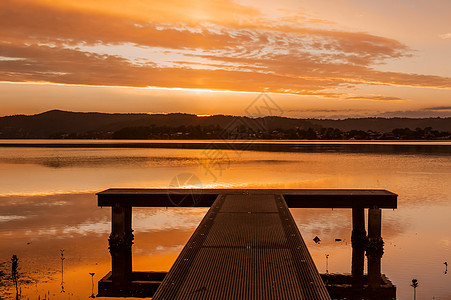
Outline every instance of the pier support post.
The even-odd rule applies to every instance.
[[[365,228],[364,211],[364,207],[352,207],[352,234],[351,238],[352,246],[352,265],[351,270],[353,286],[356,287],[363,287],[364,269],[364,261],[365,247],[367,239]]]
[[[368,216],[368,243],[367,247],[368,267],[368,287],[374,289],[379,288],[381,283],[381,259],[384,251],[383,249],[384,243],[381,236],[381,209],[374,207],[369,209]]]
[[[132,272],[132,246],[134,237],[132,227],[132,209],[130,205],[124,205],[116,202],[112,209],[112,231],[109,237],[109,248],[112,258],[112,274],[111,279],[115,287],[125,287],[130,280]]]

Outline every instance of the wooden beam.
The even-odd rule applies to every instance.
[[[377,208],[370,208],[368,212],[368,244],[367,248],[368,266],[368,286],[373,289],[379,288],[381,284],[381,260],[383,253],[383,247],[384,243],[381,234],[381,209]]]
[[[122,205],[118,204],[112,207],[112,231],[109,238],[109,249],[112,259],[112,274],[111,278],[114,286],[127,287],[132,271],[132,246],[134,237],[132,227],[132,207],[128,205]]]
[[[358,287],[363,287],[364,271],[364,260],[366,239],[367,239],[365,228],[364,211],[364,207],[353,207],[352,210],[352,234],[351,238],[352,244],[352,262],[351,271],[353,282],[353,286]]]
[[[98,206],[112,206],[116,203],[126,203],[131,206],[154,207],[210,207],[219,194],[243,194],[247,193],[260,194],[270,193],[277,194],[282,194],[289,208],[351,208],[357,206],[365,208],[370,208],[376,206],[380,208],[397,208],[397,195],[385,190],[361,189],[109,189],[98,194]]]

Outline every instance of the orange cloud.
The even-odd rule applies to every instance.
[[[348,96],[343,99],[350,100],[364,100],[383,101],[403,101],[408,100],[396,97],[384,96],[375,95],[371,96],[371,95],[369,96]]]
[[[88,0],[61,0],[57,1],[49,0],[18,0],[27,5],[34,5],[68,11],[72,11],[132,20],[139,23],[151,22],[162,23],[179,23],[197,25],[200,23],[208,23],[228,25],[241,23],[246,20],[251,23],[254,18],[262,17],[258,9],[242,5],[230,0],[192,0],[188,1],[174,0],[156,0],[150,1],[130,0],[125,3],[120,1],[98,0],[94,1]]]
[[[451,89],[451,79],[447,77],[377,71],[373,67],[390,59],[410,56],[410,50],[399,41],[366,33],[309,28],[287,22],[269,23],[258,10],[228,1],[198,1],[188,2],[171,0],[163,5],[160,1],[152,2],[132,1],[126,5],[104,1],[57,1],[5,0],[0,3],[0,33],[3,38],[0,44],[0,80],[15,82],[35,81],[68,84],[197,88],[258,92],[263,91],[307,95],[316,95],[330,98],[386,101],[404,100],[396,97],[381,95],[356,96],[328,91],[334,88],[364,84],[442,88]],[[129,57],[137,49],[153,53],[146,57],[135,56],[138,63]],[[128,48],[127,53],[120,53],[119,47]],[[179,59],[165,60],[165,56],[175,56]]]

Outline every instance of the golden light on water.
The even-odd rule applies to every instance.
[[[112,187],[150,187],[169,188],[176,177],[182,173],[197,177],[197,187],[210,188],[383,188],[399,193],[398,210],[383,212],[383,236],[386,243],[382,266],[383,270],[398,288],[398,296],[410,295],[410,289],[403,284],[410,281],[413,275],[422,274],[423,292],[438,296],[451,294],[444,281],[442,265],[431,261],[445,259],[450,250],[448,209],[451,192],[441,184],[443,177],[449,175],[450,159],[442,155],[401,155],[397,154],[263,152],[226,152],[231,159],[229,168],[211,170],[216,178],[199,165],[199,159],[203,159],[202,150],[176,149],[147,149],[59,150],[57,157],[52,149],[38,150],[22,148],[12,151],[0,151],[0,170],[9,169],[8,173],[0,172],[0,190],[9,192],[9,196],[0,196],[1,238],[0,255],[6,261],[13,253],[18,255],[24,274],[39,282],[38,287],[22,285],[23,292],[31,298],[51,291],[56,295],[60,289],[60,265],[58,259],[60,249],[65,249],[67,275],[65,289],[73,294],[91,292],[89,272],[95,272],[95,282],[110,270],[110,258],[107,239],[110,231],[110,208],[98,208],[95,192]],[[168,270],[206,212],[206,208],[134,208],[133,227],[135,231],[134,270],[159,271]],[[337,273],[349,273],[350,257],[350,212],[346,210],[318,209],[314,210],[294,209],[292,213],[308,246],[318,268],[323,273],[325,269],[324,253],[329,254],[329,271]],[[177,184],[182,188],[192,188],[193,184],[186,184],[180,179]],[[84,187],[86,192],[74,194],[68,191]],[[322,241],[319,246],[312,241],[313,236],[319,236]],[[97,163],[93,167],[83,162],[88,158]],[[422,250],[413,252],[405,251],[407,247]],[[148,156],[148,163],[142,164],[142,156]],[[55,167],[51,160],[59,160],[59,167]],[[30,192],[19,196],[23,190]],[[365,161],[363,173],[361,161]],[[338,237],[344,242],[335,242]],[[27,177],[27,185],[22,184]]]

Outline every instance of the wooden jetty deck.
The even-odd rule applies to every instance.
[[[109,240],[112,259],[112,272],[99,282],[99,295],[129,295],[152,296],[156,300],[181,299],[331,299],[290,212],[288,207],[336,207],[353,209],[353,236],[364,233],[364,209],[369,207],[369,234],[375,242],[380,240],[380,208],[396,208],[396,194],[383,190],[311,190],[249,189],[200,189],[178,190],[156,189],[110,189],[98,194],[98,206],[109,206],[113,207],[112,233]],[[131,267],[131,248],[133,237],[131,226],[131,210],[132,206],[161,207],[211,207],[184,248],[169,272],[158,282],[150,280],[146,291],[142,281],[131,282],[134,277]],[[363,248],[355,238],[356,249],[353,253],[353,275],[357,282],[363,278]],[[369,270],[373,273],[373,286],[381,281],[380,268],[380,258],[376,255]],[[136,291],[137,286],[145,292]]]
[[[157,291],[153,299],[316,299],[330,299],[328,293],[286,204],[279,195],[246,193],[241,195],[226,194],[219,196],[189,241]]]

